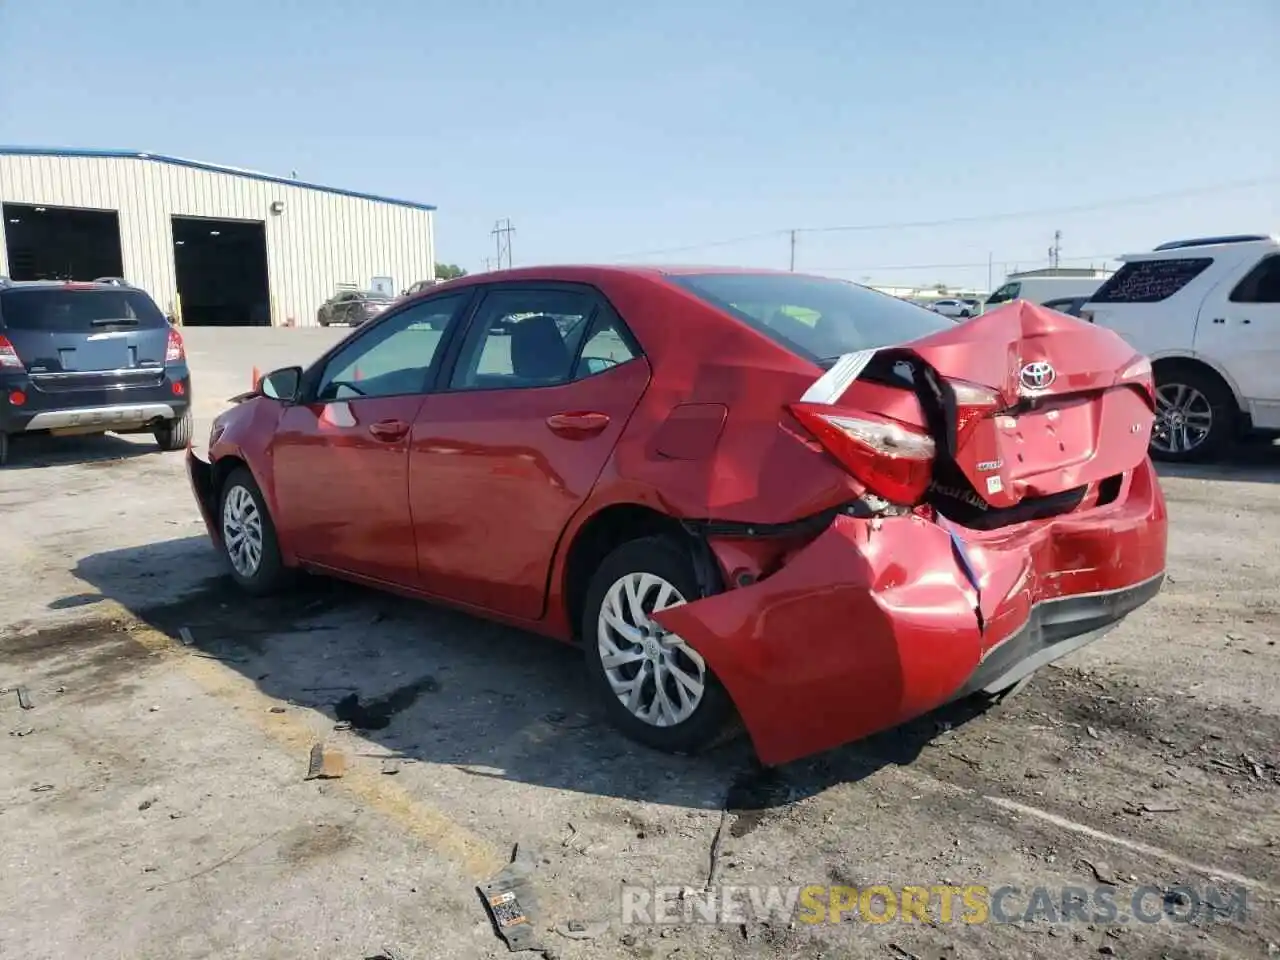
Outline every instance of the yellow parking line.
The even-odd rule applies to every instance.
[[[503,867],[508,860],[493,845],[437,809],[419,799],[380,772],[350,763],[342,779],[330,781],[336,788],[349,793],[431,847],[435,851],[453,861],[474,880],[485,879]],[[115,603],[104,604],[114,616],[136,625],[129,634],[147,649],[173,658],[185,674],[199,684],[209,694],[236,707],[277,745],[298,758],[301,775],[318,734],[295,713],[272,714],[268,708],[278,702],[260,691],[250,679],[214,659],[196,656],[172,638],[137,620],[129,611]]]

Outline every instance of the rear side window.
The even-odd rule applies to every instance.
[[[951,320],[909,302],[850,283],[832,279],[770,274],[702,274],[670,277],[670,281],[694,294],[704,301],[724,311],[798,355],[816,362],[832,359],[845,353],[900,344],[954,327]]]
[[[1135,261],[1127,263],[1103,284],[1090,300],[1095,303],[1157,303],[1174,295],[1213,263],[1213,258],[1175,258],[1171,259]]]
[[[80,290],[60,288],[27,289],[16,288],[0,292],[0,326],[10,329],[62,333],[89,333],[105,328],[165,328],[169,323],[154,302],[144,293],[134,290]]]
[[[1280,256],[1270,256],[1259,262],[1237,286],[1230,296],[1230,301],[1240,303],[1280,303]]]

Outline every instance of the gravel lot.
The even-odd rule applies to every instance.
[[[740,743],[694,761],[652,754],[616,736],[584,693],[575,654],[552,643],[456,614],[320,580],[273,602],[248,602],[224,580],[187,488],[181,455],[157,453],[147,437],[22,442],[0,478],[0,688],[24,685],[33,709],[0,695],[0,956],[18,958],[469,958],[505,956],[474,887],[507,863],[516,844],[535,863],[535,926],[543,947],[563,958],[733,958],[1266,957],[1280,944],[1280,588],[1280,453],[1259,447],[1223,469],[1165,471],[1172,523],[1169,581],[1162,596],[1101,642],[1038,675],[1021,695],[978,715],[956,711],[762,776]],[[1005,910],[1022,915],[1033,888],[1112,888],[1123,911],[1136,887],[1189,888],[1166,902],[1179,921],[1094,923],[1042,913],[1020,923],[869,922],[624,926],[618,916],[621,883],[703,887],[713,866],[719,884],[1018,886]],[[198,438],[224,398],[247,387],[251,369],[311,359],[341,331],[190,331],[188,341],[199,399]],[[305,780],[310,748],[320,741],[347,759],[341,779]],[[1249,888],[1246,917],[1218,915],[1195,898],[1242,883]],[[585,940],[554,930],[582,920]]]

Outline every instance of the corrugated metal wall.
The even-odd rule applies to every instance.
[[[344,282],[367,286],[374,276],[393,277],[397,293],[415,281],[434,277],[433,213],[416,208],[145,159],[119,158],[0,155],[0,202],[112,210],[118,211],[125,278],[148,291],[163,309],[170,310],[177,294],[171,216],[185,216],[262,221],[265,225],[273,323],[280,325],[290,318],[300,325],[314,325],[317,308]],[[0,242],[0,276],[8,272],[5,244]],[[286,206],[279,216],[269,211],[275,200]]]

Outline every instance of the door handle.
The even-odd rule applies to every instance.
[[[586,439],[597,435],[606,429],[610,421],[608,415],[597,412],[570,412],[551,415],[546,421],[548,428],[554,433],[567,439]]]
[[[395,442],[403,439],[410,429],[410,424],[397,420],[383,420],[371,424],[368,429],[370,434],[376,439],[386,442]]]

